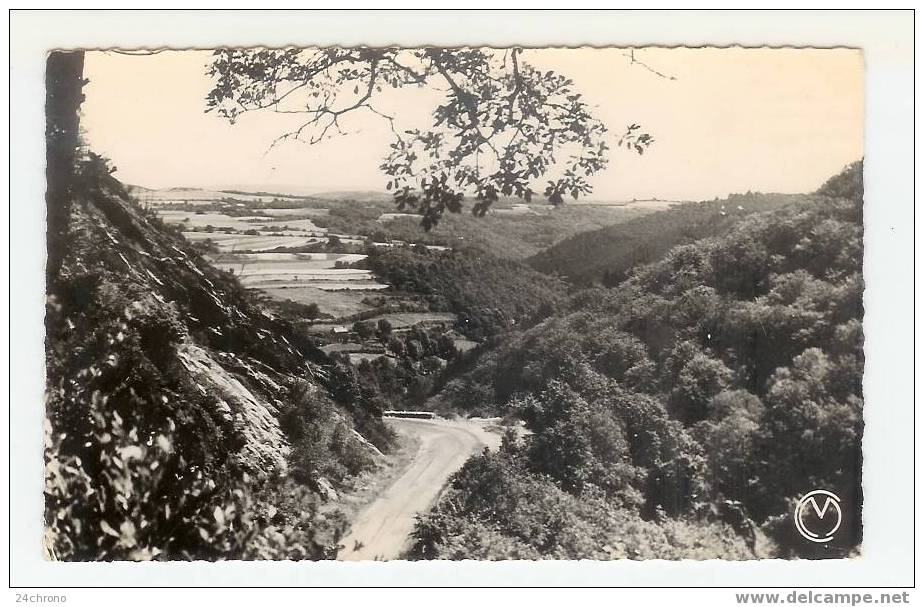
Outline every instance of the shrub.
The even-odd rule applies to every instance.
[[[296,481],[316,486],[321,478],[328,478],[340,482],[348,475],[355,475],[373,466],[374,462],[367,449],[362,446],[352,432],[352,427],[340,413],[337,406],[323,393],[306,384],[299,384],[292,389],[287,400],[287,408],[280,414],[280,425],[293,447],[290,457],[291,473]]]
[[[241,471],[208,476],[175,452],[172,423],[146,441],[140,438],[137,428],[127,426],[117,413],[105,412],[105,397],[100,396],[89,414],[92,419],[95,461],[90,462],[80,457],[61,453],[62,433],[56,433],[49,420],[45,420],[45,549],[48,557],[57,560],[189,560],[323,558],[326,550],[313,540],[311,502],[302,500],[301,519],[279,528],[271,522],[274,507],[256,500],[260,484]]]
[[[754,556],[744,540],[727,525],[698,519],[655,521],[645,521],[623,503],[614,503],[592,492],[576,497],[562,490],[547,477],[529,472],[518,457],[500,453],[485,453],[471,459],[453,478],[451,485],[431,512],[418,517],[409,558],[420,558],[501,560],[508,559],[652,559],[713,558],[746,559]]]

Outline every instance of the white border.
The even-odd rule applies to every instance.
[[[899,586],[912,584],[913,372],[913,292],[907,261],[913,258],[913,84],[913,15],[908,12],[543,12],[287,12],[16,12],[11,15],[11,149],[10,243],[14,263],[10,277],[10,343],[15,352],[10,369],[12,524],[10,531],[11,583],[18,586],[143,585],[480,585]],[[863,48],[867,65],[865,319],[867,362],[865,380],[866,416],[864,486],[866,494],[864,556],[849,561],[797,562],[621,562],[391,563],[60,564],[41,561],[41,426],[43,381],[44,171],[43,56],[46,49],[82,47],[212,47],[218,45],[427,45],[693,45],[849,46]]]

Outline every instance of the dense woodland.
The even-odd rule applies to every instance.
[[[468,337],[479,340],[496,335],[514,326],[530,325],[549,315],[564,298],[567,288],[566,282],[531,269],[521,262],[499,258],[486,253],[469,251],[455,252],[428,251],[422,247],[402,247],[370,252],[368,259],[361,262],[396,289],[422,295],[433,311],[453,312],[459,315],[458,330]]]
[[[419,245],[387,248],[366,247],[367,258],[352,265],[370,269],[391,285],[390,298],[381,298],[385,303],[368,312],[373,315],[402,307],[452,313],[457,316],[456,322],[445,322],[429,327],[415,326],[405,331],[394,331],[386,318],[375,322],[360,319],[352,324],[352,334],[364,344],[378,343],[383,354],[363,360],[352,368],[347,354],[333,354],[332,359],[347,373],[351,373],[370,399],[386,404],[384,408],[418,409],[426,406],[426,400],[457,372],[457,367],[466,363],[453,341],[460,336],[486,344],[494,341],[510,330],[528,328],[551,314],[566,298],[566,283],[537,272],[521,262],[496,258],[482,252],[466,251],[431,251]],[[306,305],[276,306],[281,313],[295,319],[304,314]]]
[[[691,243],[703,238],[721,234],[751,213],[776,209],[799,201],[803,197],[792,195],[748,193],[732,195],[725,199],[678,205],[668,209],[572,236],[538,253],[529,259],[528,263],[540,271],[561,275],[576,284],[586,285],[596,283],[612,286],[622,281],[635,266],[657,261],[674,246]]]
[[[858,162],[824,185],[817,193],[778,210],[752,214],[726,227],[725,233],[670,249],[660,261],[634,268],[616,288],[594,288],[579,292],[553,316],[494,348],[480,349],[431,404],[438,408],[492,412],[525,421],[532,434],[520,439],[510,434],[501,453],[476,457],[455,477],[450,490],[419,524],[414,554],[423,558],[482,558],[591,557],[614,553],[632,556],[690,557],[705,554],[734,558],[728,547],[744,540],[748,554],[821,558],[848,554],[860,541],[859,508],[851,508],[836,540],[820,546],[798,540],[790,520],[794,500],[809,488],[827,487],[852,504],[860,504],[863,352],[862,325],[862,165]]]

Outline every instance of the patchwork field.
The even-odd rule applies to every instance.
[[[301,285],[293,287],[276,286],[259,288],[259,290],[271,298],[279,300],[287,300],[306,305],[317,304],[321,313],[337,318],[350,316],[367,310],[371,307],[364,302],[370,294],[367,290],[341,290],[337,291],[327,290],[311,286]]]
[[[183,236],[191,242],[200,242],[211,241],[221,253],[232,253],[236,251],[269,251],[281,247],[299,247],[314,243],[325,241],[327,239],[310,236],[286,234],[262,235],[252,235],[217,232],[183,232]]]
[[[457,349],[462,352],[466,352],[480,345],[479,342],[473,340],[462,338],[454,338],[454,344]]]
[[[389,355],[382,353],[357,352],[353,353],[349,353],[348,357],[352,365],[357,365],[363,361],[370,361]]]
[[[288,219],[280,220],[268,215],[231,216],[224,213],[187,211],[167,209],[157,210],[158,216],[167,223],[181,225],[192,231],[196,229],[203,229],[209,226],[216,229],[244,231],[250,230],[267,231],[275,231],[279,230],[309,232],[313,235],[325,235],[328,230],[314,224],[311,219]]]
[[[132,194],[142,202],[155,202],[159,204],[208,204],[223,200],[234,200],[250,202],[272,202],[280,197],[289,198],[283,195],[259,194],[190,188],[173,188],[154,190],[136,187],[131,187]]]
[[[370,270],[335,267],[338,262],[351,263],[364,259],[365,255],[326,253],[251,253],[217,258],[214,263],[217,267],[234,273],[245,287],[258,289],[299,287],[304,284],[322,290],[348,289],[353,290],[375,290],[387,288],[384,284],[378,283]]]
[[[300,207],[294,208],[268,208],[260,209],[260,214],[274,217],[281,216],[292,216],[296,217],[307,216],[326,216],[330,214],[330,209],[326,208]]]
[[[328,354],[337,353],[356,353],[362,351],[362,345],[358,343],[349,342],[347,343],[334,343],[325,345],[320,348],[323,351]]]
[[[285,230],[300,230],[310,232],[317,234],[322,234],[327,233],[327,229],[319,227],[313,223],[311,219],[288,219],[284,220],[274,220],[260,223],[261,229],[268,230],[282,229]]]
[[[574,206],[583,206],[588,208],[599,209],[624,210],[629,209],[649,212],[667,209],[675,205],[688,203],[688,201],[651,199],[649,200],[636,200],[620,203],[599,203],[595,202],[583,203],[575,203]]]
[[[252,214],[238,215],[242,210],[237,202],[213,204],[226,198],[222,192],[187,190],[170,191],[179,202],[189,203],[197,197],[213,205],[202,211],[172,208],[171,199],[162,192],[154,201],[155,212],[166,223],[182,226],[184,238],[192,242],[209,242],[218,252],[212,256],[215,266],[236,274],[243,286],[260,291],[271,299],[286,300],[307,305],[316,303],[321,313],[336,318],[353,315],[371,308],[362,301],[368,297],[368,292],[386,289],[387,285],[377,281],[369,270],[335,267],[364,259],[364,255],[337,253],[280,253],[268,252],[280,248],[296,248],[308,245],[327,243],[329,238],[336,237],[343,245],[362,245],[365,239],[352,234],[334,234],[316,224],[310,217],[324,217],[330,212],[328,208],[292,207],[252,208]],[[233,194],[234,200],[263,203],[275,199],[266,196]]]
[[[520,257],[539,249],[586,224],[595,228],[673,204],[666,201],[635,201],[624,203],[587,203],[558,208],[545,204],[503,201],[492,208],[487,219],[478,219],[466,214],[448,216],[429,233],[420,229],[418,214],[397,211],[387,197],[370,199],[346,192],[342,197],[320,198],[177,188],[158,191],[142,190],[135,192],[141,202],[152,207],[164,222],[180,227],[189,242],[209,242],[214,265],[237,276],[242,285],[278,302],[286,301],[315,306],[325,320],[315,323],[312,331],[328,336],[340,322],[352,328],[351,318],[392,309],[415,310],[415,306],[384,308],[382,297],[393,304],[397,293],[378,293],[390,287],[367,269],[346,267],[365,258],[363,254],[338,252],[345,246],[358,253],[366,242],[384,248],[419,243],[429,249],[470,248],[501,252],[503,256]],[[452,325],[458,320],[453,313],[390,312],[366,319],[374,324],[386,318],[397,333],[415,326]],[[354,361],[376,355],[360,345],[350,344]],[[458,336],[456,347],[463,351],[475,347],[478,343]],[[309,246],[320,253],[277,252],[297,249]],[[370,242],[372,235],[384,242]],[[333,339],[344,342],[343,335]]]

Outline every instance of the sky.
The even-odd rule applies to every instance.
[[[746,191],[793,193],[813,191],[827,178],[863,155],[863,61],[861,51],[842,49],[647,48],[634,50],[634,65],[623,48],[527,49],[523,58],[538,67],[568,75],[615,138],[629,123],[640,123],[656,140],[643,156],[614,148],[608,168],[592,177],[595,200],[645,199],[700,200]],[[212,84],[206,73],[210,51],[169,51],[143,57],[93,50],[86,55],[82,126],[91,149],[111,159],[122,182],[153,188],[192,187],[308,193],[325,191],[384,190],[386,179],[378,168],[392,138],[384,119],[368,113],[355,116],[344,126],[349,133],[312,146],[292,141],[269,149],[273,141],[299,117],[269,112],[248,113],[234,124],[206,110],[205,98]],[[416,126],[426,124],[437,93],[413,89],[382,100],[384,111],[399,111],[399,119]]]

